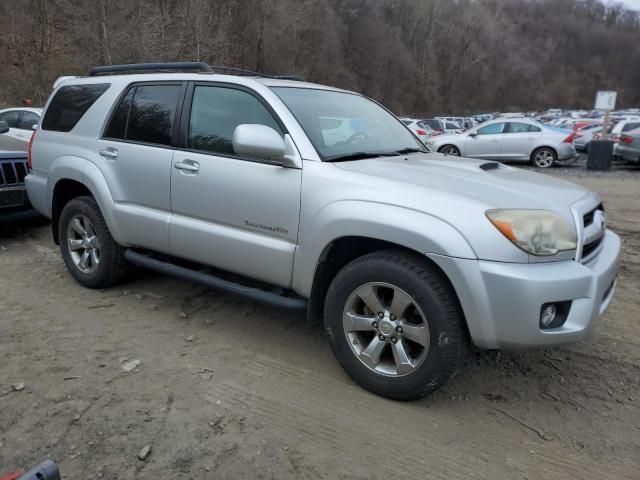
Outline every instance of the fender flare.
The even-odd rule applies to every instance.
[[[310,295],[317,268],[327,247],[342,237],[364,237],[388,242],[402,246],[421,254],[427,253],[471,259],[476,259],[477,255],[465,237],[453,226],[441,218],[419,211],[387,204],[352,200],[333,202],[321,209],[308,222],[301,225],[298,247],[294,263],[293,288],[296,292],[306,297]]]

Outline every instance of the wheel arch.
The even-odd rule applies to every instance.
[[[113,206],[113,200],[105,180],[98,168],[90,162],[86,161],[82,166],[81,175],[74,175],[73,178],[67,177],[60,177],[53,186],[52,195],[52,206],[51,213],[53,238],[55,243],[59,244],[58,222],[63,208],[69,201],[80,196],[90,196],[95,199],[104,217],[111,234],[118,243],[120,243],[120,237],[114,215]]]
[[[555,155],[557,161],[558,153],[558,149],[548,144],[542,144],[537,146],[531,151],[529,158],[531,162],[533,162],[534,156],[537,151],[544,148],[551,150],[552,150]]]
[[[321,315],[324,295],[329,284],[341,268],[352,260],[373,251],[393,249],[412,253],[427,261],[426,252],[461,258],[477,259],[476,254],[464,236],[451,225],[439,218],[420,212],[390,205],[356,201],[341,201],[327,206],[312,219],[311,224],[301,226],[300,240],[295,259],[292,286],[297,293],[310,299],[310,318],[317,319]]]

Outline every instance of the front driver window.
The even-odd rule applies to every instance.
[[[189,148],[202,151],[230,155],[235,155],[232,143],[232,138],[236,127],[243,124],[258,124],[268,126],[284,137],[282,129],[268,110],[254,95],[241,90],[222,87],[197,86],[194,92],[189,127]],[[332,118],[327,120],[333,125]]]
[[[498,134],[502,133],[505,125],[504,123],[495,123],[497,124],[493,124],[482,127],[483,128],[478,129],[477,134],[479,135]]]

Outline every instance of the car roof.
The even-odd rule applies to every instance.
[[[355,92],[325,85],[295,80],[252,76],[211,73],[175,73],[159,72],[157,73],[147,73],[116,75],[102,75],[87,77],[69,77],[58,79],[55,83],[55,87],[69,85],[105,83],[120,84],[126,84],[138,82],[183,81],[225,82],[248,86],[263,85],[267,87],[281,87],[300,88],[324,90],[355,94]]]
[[[42,114],[43,109],[41,108],[27,107],[9,107],[4,109],[0,109],[0,112],[11,111],[17,110],[22,111],[27,111],[39,114]]]

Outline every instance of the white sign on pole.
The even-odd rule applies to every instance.
[[[595,109],[600,110],[613,110],[615,107],[617,92],[613,91],[598,91],[596,96]]]

